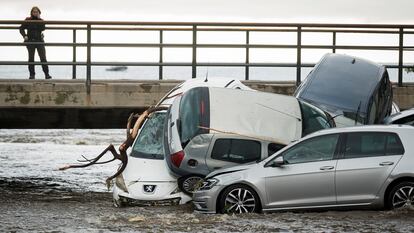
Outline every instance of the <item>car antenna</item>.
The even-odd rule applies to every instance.
[[[357,123],[357,122],[359,115],[361,105],[361,101],[360,100],[356,114],[355,120],[355,124],[354,124],[356,127]]]
[[[208,82],[208,77],[209,67],[207,67],[206,77],[205,78],[204,82]]]

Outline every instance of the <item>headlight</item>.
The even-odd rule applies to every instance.
[[[215,186],[219,181],[218,179],[212,178],[210,179],[209,179],[205,181],[204,181],[199,190],[209,190]]]

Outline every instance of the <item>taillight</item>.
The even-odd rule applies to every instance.
[[[184,157],[185,156],[184,151],[180,151],[171,155],[171,161],[176,167],[180,167],[181,162],[183,161]]]
[[[205,107],[204,102],[203,100],[200,104],[200,112],[202,116],[203,116],[205,112]]]

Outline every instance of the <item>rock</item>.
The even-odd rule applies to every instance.
[[[145,221],[145,217],[140,215],[136,216],[131,218],[130,217],[128,221],[131,222],[140,222]]]

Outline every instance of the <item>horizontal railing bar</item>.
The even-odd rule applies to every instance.
[[[92,27],[92,29],[97,31],[101,30],[122,31],[134,30],[141,31],[139,30],[148,31],[157,31],[161,30],[166,31],[191,31],[191,28],[179,28],[157,27],[97,27]],[[350,30],[321,29],[303,29],[302,32],[307,32],[330,33],[334,32],[341,33],[362,33],[385,34],[399,34],[398,28],[395,28],[395,31],[386,30],[362,30],[358,29]],[[199,28],[198,31],[227,31],[232,32],[237,31],[244,32],[248,31],[267,32],[297,32],[297,29],[271,29],[249,28]],[[61,27],[49,26],[45,28],[48,30],[87,30],[87,27]],[[0,26],[0,30],[1,29],[19,30],[19,26]],[[407,31],[403,34],[414,34],[414,31]]]
[[[75,46],[79,47],[83,47],[87,46],[87,43],[73,43],[67,42],[69,43],[55,42],[57,43],[51,42],[12,42],[0,42],[0,46],[18,46],[37,45],[41,45],[57,47],[71,47],[75,45]]]
[[[156,62],[91,62],[91,66],[191,66],[193,62],[162,62],[164,63]],[[238,63],[216,62],[198,62],[196,66],[238,66],[243,67],[247,66],[254,67],[296,67],[296,63]],[[85,66],[88,64],[85,62],[64,62],[66,61],[58,62],[31,62],[9,61],[0,61],[0,65],[30,65],[28,64],[39,65],[45,64],[52,65],[72,65]],[[313,67],[317,63],[302,63],[302,67]],[[399,68],[399,66],[394,64],[382,64],[388,68]],[[413,68],[414,64],[409,65],[407,64],[402,66],[402,68]]]
[[[144,27],[92,27],[92,29],[97,31],[101,30],[120,31],[157,31],[161,30],[166,31],[191,31],[191,28],[179,28],[157,27],[150,27],[152,28]],[[209,31],[232,32],[236,31],[243,32],[249,31],[256,32],[297,32],[297,29],[271,29],[249,28],[199,28],[198,31]],[[334,32],[341,33],[360,33],[383,34],[397,34],[400,32],[395,27],[395,31],[373,30],[351,30],[319,29],[303,29],[302,32],[330,33]],[[86,27],[53,27],[48,26],[45,30],[86,30]],[[18,30],[20,28],[17,26],[0,26],[0,29]],[[403,34],[414,34],[414,31],[408,31]]]
[[[91,66],[188,66],[192,66],[192,62],[162,62],[164,63],[156,62],[91,62]],[[199,68],[200,66],[204,66],[235,67],[244,67],[248,66],[253,67],[296,67],[296,63],[248,63],[250,64],[242,63],[223,63],[205,62],[201,62],[196,64]],[[6,62],[0,62],[0,66],[3,65],[30,65],[28,64],[39,65],[45,64],[52,65],[72,65],[85,66],[88,64],[85,62],[74,62],[76,63],[70,62],[10,62],[4,61]],[[301,65],[304,67],[312,67],[316,64],[305,64],[305,63]]]
[[[405,28],[409,28],[414,29],[414,25],[406,24],[342,24],[333,24],[311,23],[254,23],[250,22],[244,23],[235,23],[213,22],[152,22],[120,21],[60,21],[46,20],[41,22],[31,21],[30,22],[50,24],[71,25],[138,25],[147,25],[152,26],[156,25],[171,26],[191,26],[195,25],[200,26],[211,26],[234,27],[246,26],[259,27],[297,27],[299,26],[304,28],[307,27],[319,27],[342,28]],[[21,24],[29,21],[21,20],[0,20],[0,24]]]
[[[178,47],[189,48],[193,46],[192,44],[184,44],[162,43],[164,44],[156,43],[91,43],[91,47],[143,47],[141,48],[150,47],[157,47],[155,48],[164,47]],[[298,47],[295,45],[265,44],[197,44],[197,48],[275,48],[294,49]],[[362,50],[397,50],[400,48],[397,46],[370,46],[348,45],[306,45],[302,45],[302,49],[343,49],[347,50],[351,49]],[[53,43],[49,42],[45,43],[41,42],[27,42],[23,43],[19,42],[0,42],[0,46],[21,46],[34,45],[41,44],[47,46],[69,46],[86,47],[88,43]],[[408,50],[413,50],[414,46],[403,46],[403,49]]]
[[[52,27],[46,26],[46,30],[75,30],[73,29],[78,30],[86,30],[86,27]],[[20,27],[18,26],[0,26],[0,29],[3,30],[19,30]]]
[[[44,62],[35,62],[17,61],[0,61],[0,65],[44,65],[42,64],[49,65],[78,65],[83,66],[81,65],[86,65],[86,62],[70,62],[62,61]]]
[[[304,28],[301,32],[309,32],[330,33],[334,32],[341,33],[363,33],[386,34],[397,34],[399,33],[398,29],[401,27],[396,26],[393,28],[389,28],[396,31],[384,30],[367,30],[355,29],[353,30],[349,29],[345,30],[333,29],[308,29]],[[192,29],[191,27],[185,28],[158,27],[157,27],[92,27],[92,30],[106,30],[119,31],[134,30],[157,31],[161,30],[168,31],[191,31]],[[238,31],[243,32],[247,31],[268,32],[297,32],[297,29],[293,28],[294,29],[262,28],[256,28],[258,27],[250,28],[203,28],[201,27],[196,30],[201,31]],[[45,28],[48,30],[87,30],[86,25],[83,27],[61,27],[49,26]],[[19,29],[19,26],[0,26],[0,29],[6,29],[15,30]],[[403,34],[414,34],[414,31],[407,31]]]

